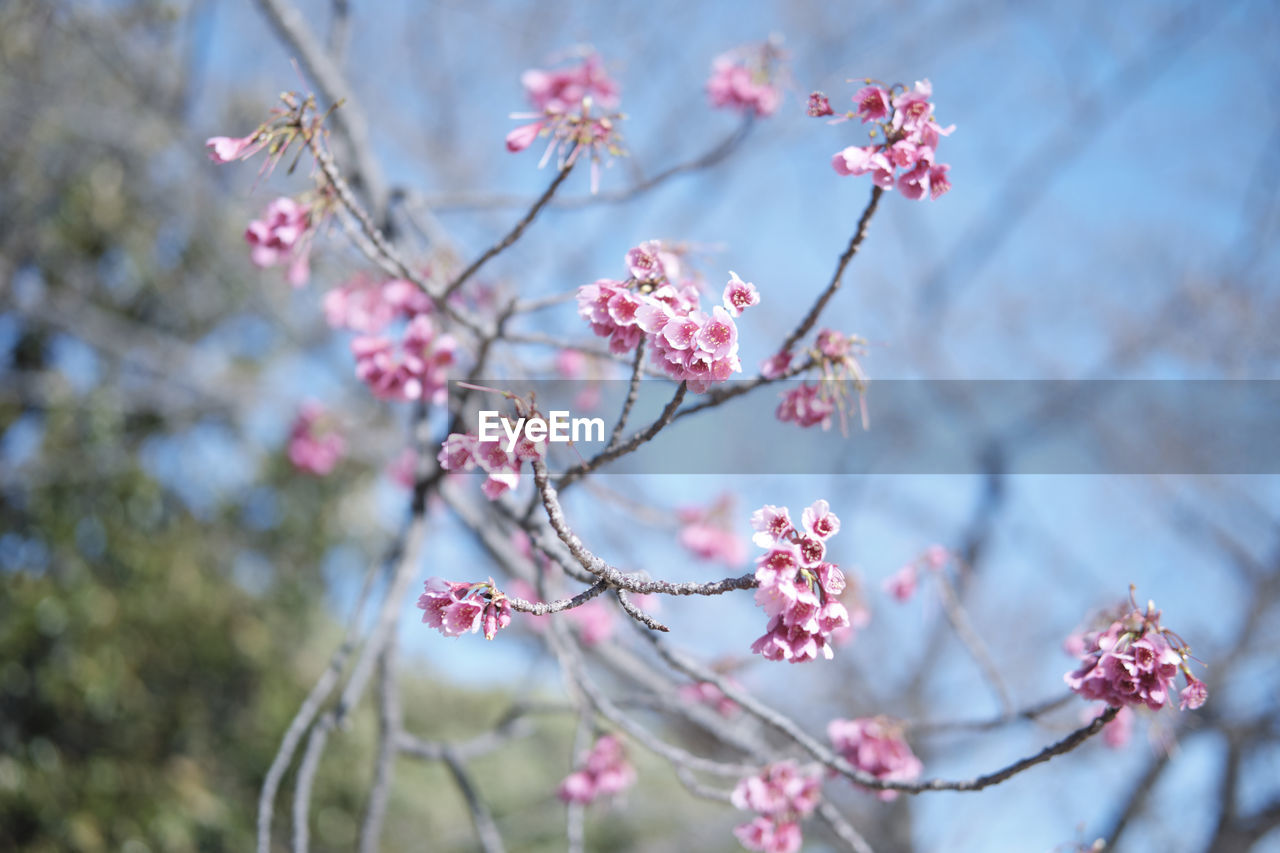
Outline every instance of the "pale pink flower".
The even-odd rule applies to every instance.
[[[893,782],[912,782],[918,778],[924,767],[904,739],[901,724],[884,717],[852,719],[835,719],[828,724],[827,733],[835,749],[854,767],[882,781]],[[891,801],[897,797],[898,791],[882,790],[876,793],[882,801]]]
[[[709,99],[713,106],[720,108],[731,108],[760,117],[768,117],[775,112],[781,101],[781,92],[771,78],[770,64],[777,52],[768,44],[758,47],[741,49],[720,56],[713,63],[712,73],[706,84]]]
[[[757,531],[752,541],[759,547],[764,548],[770,548],[794,530],[789,514],[788,508],[766,505],[752,513],[750,520],[752,528]]]
[[[747,282],[743,282],[736,272],[730,271],[730,279],[724,290],[722,299],[725,310],[733,317],[738,317],[746,308],[759,304],[760,296],[754,284]]]
[[[205,144],[208,150],[210,160],[216,164],[225,164],[233,161],[247,159],[260,150],[266,143],[265,139],[259,140],[259,132],[242,138],[233,138],[221,136],[207,139]]]
[[[945,567],[952,557],[950,551],[943,546],[935,544],[926,549],[923,558],[924,564],[930,569],[936,571]]]
[[[587,805],[601,797],[614,796],[634,784],[636,777],[635,770],[627,759],[625,749],[617,737],[613,735],[602,735],[595,743],[587,754],[580,759],[581,767],[563,780],[557,790],[557,795],[563,802]]]
[[[529,69],[520,78],[532,107],[540,111],[566,112],[579,107],[584,97],[591,97],[604,108],[613,108],[618,105],[619,86],[606,72],[602,58],[596,52],[590,52],[579,62],[571,67],[553,70]]]
[[[916,564],[908,564],[900,569],[884,581],[883,586],[884,590],[893,596],[898,602],[905,602],[910,600],[916,591],[918,576]]]
[[[506,147],[509,152],[517,153],[526,149],[535,141],[546,124],[542,120],[517,127],[508,133],[505,140]]]
[[[580,642],[585,646],[596,645],[608,639],[613,635],[615,624],[614,614],[604,601],[597,598],[584,605],[566,611],[566,618],[576,625]]]
[[[576,350],[564,349],[558,352],[555,359],[555,367],[557,374],[566,379],[577,379],[583,375],[586,364],[586,356],[581,352]]]
[[[922,198],[929,192],[930,176],[930,168],[927,162],[920,162],[913,168],[898,177],[896,186],[900,193],[906,198],[913,200],[918,200]]]
[[[840,529],[840,519],[830,511],[829,504],[825,499],[819,499],[803,511],[802,522],[804,528],[810,535],[819,539],[825,539],[836,535]]]
[[[334,430],[334,426],[319,403],[307,402],[300,409],[291,428],[288,450],[288,456],[294,467],[307,473],[323,476],[331,472],[345,452],[345,439]]]
[[[398,456],[387,466],[387,473],[395,483],[406,489],[412,489],[416,484],[417,455],[413,448],[404,448]]]
[[[779,352],[765,361],[761,367],[761,375],[768,379],[775,379],[783,375],[790,366],[792,358],[792,354],[788,352]]]
[[[680,274],[681,266],[679,256],[674,252],[665,249],[661,241],[649,240],[642,243],[628,251],[626,258],[626,264],[633,278],[640,282],[656,282],[664,280],[675,280]]]
[[[1180,710],[1193,709],[1198,709],[1207,701],[1208,691],[1203,681],[1197,679],[1189,673],[1186,673],[1187,686],[1180,692]]]

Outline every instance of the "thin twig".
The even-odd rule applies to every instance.
[[[620,442],[628,418],[637,398],[645,351],[644,339],[642,338],[637,345],[628,390],[627,396],[617,422],[614,427],[606,450],[611,450],[617,447]]]
[[[447,299],[472,277],[483,265],[515,243],[551,199],[573,169],[573,163],[569,162],[559,168],[557,175],[543,193],[526,213],[506,235],[487,250],[445,287],[441,294],[442,298]]]
[[[986,645],[974,628],[955,590],[943,571],[934,572],[936,577],[943,609],[958,638],[978,666],[987,682],[998,698],[1003,718],[1011,719],[1016,711],[1007,687]]]
[[[870,221],[885,190],[876,185],[872,190],[870,199],[845,250],[839,259],[835,270],[829,283],[805,317],[779,348],[779,352],[789,352],[795,344],[812,329],[826,305],[840,286],[845,269],[856,254],[866,235]]]
[[[677,410],[684,399],[687,389],[687,383],[682,381],[673,396],[657,419],[644,429],[634,434],[625,442],[600,452],[590,459],[566,471],[557,481],[556,489],[562,490],[567,486],[602,464],[632,452],[653,438],[674,419]]]

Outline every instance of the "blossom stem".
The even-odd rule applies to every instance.
[[[839,259],[831,280],[805,317],[779,348],[779,352],[787,352],[813,328],[826,305],[839,288],[846,268],[858,251],[867,233],[870,221],[877,209],[884,190],[876,185],[872,190],[869,202],[861,215],[856,228],[845,250]]]
[[[547,188],[526,213],[506,235],[470,264],[467,268],[445,287],[440,298],[446,300],[473,276],[483,265],[515,243],[551,199],[572,170],[573,163],[569,162],[560,167],[556,176]]]

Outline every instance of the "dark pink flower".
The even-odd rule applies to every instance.
[[[776,379],[785,373],[789,367],[792,359],[792,354],[788,352],[779,352],[765,361],[761,367],[761,375],[769,379]]]
[[[584,98],[591,97],[603,107],[611,109],[617,106],[620,86],[606,73],[602,58],[596,52],[590,52],[577,64],[567,68],[553,70],[531,69],[522,74],[521,80],[531,105],[539,111],[567,112],[580,106]]]
[[[829,100],[825,94],[815,91],[808,96],[807,113],[810,117],[823,117],[833,115],[833,111],[830,104]]]
[[[857,105],[856,113],[864,123],[872,121],[881,121],[889,115],[890,107],[890,101],[889,92],[878,86],[866,86],[858,91],[853,97],[853,102]]]
[[[1135,607],[1103,631],[1084,634],[1080,666],[1063,677],[1071,689],[1085,698],[1104,702],[1114,707],[1142,704],[1156,711],[1173,701],[1174,680],[1181,668],[1188,682],[1181,695],[1181,708],[1198,708],[1208,696],[1202,683],[1192,676],[1184,661],[1188,654],[1184,644],[1160,624],[1160,614],[1150,603],[1145,613]]]

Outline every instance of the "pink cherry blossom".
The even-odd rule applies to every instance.
[[[781,91],[775,80],[773,67],[780,56],[778,49],[770,43],[740,48],[717,57],[706,86],[710,101],[714,107],[733,109],[763,118],[774,114],[781,101]]]
[[[900,602],[908,602],[916,592],[918,576],[916,564],[908,564],[900,569],[883,582],[883,589]]]
[[[1185,663],[1188,653],[1183,642],[1160,624],[1160,614],[1151,603],[1144,613],[1135,606],[1102,631],[1084,634],[1080,666],[1063,677],[1071,689],[1086,699],[1102,701],[1114,707],[1144,706],[1156,711],[1173,701],[1176,676],[1181,669],[1188,684],[1179,697],[1181,709],[1200,707],[1208,697],[1204,684],[1193,676]]]
[[[666,247],[660,240],[649,240],[641,243],[627,252],[626,264],[633,278],[640,282],[674,281],[679,277],[681,269],[680,256]]]
[[[861,118],[863,122],[880,121],[889,116],[890,108],[890,100],[889,93],[884,89],[878,86],[866,86],[858,91],[853,97],[853,102],[857,105],[856,114]]]
[[[757,559],[755,601],[769,618],[765,633],[752,644],[752,651],[768,659],[796,663],[834,656],[830,641],[833,634],[851,627],[850,614],[838,598],[846,588],[846,578],[837,565],[825,561],[827,541],[838,532],[838,519],[831,515],[825,501],[818,501],[806,511],[809,526],[822,519],[818,527],[826,532],[825,538],[799,532],[791,523],[788,509],[768,505],[756,511],[751,518],[752,527],[757,531],[752,540],[766,552]]]
[[[591,97],[603,107],[611,109],[617,106],[620,86],[605,72],[603,60],[598,53],[590,52],[579,62],[571,67],[553,70],[531,69],[522,74],[521,80],[530,103],[536,110],[566,112],[577,108],[585,97]]]
[[[1187,685],[1180,693],[1180,710],[1193,709],[1198,709],[1207,701],[1208,691],[1204,683],[1188,673],[1186,675]]]
[[[831,512],[827,500],[820,499],[804,510],[802,517],[802,523],[804,528],[810,535],[819,539],[825,539],[836,535],[840,529],[840,520],[835,514]]]
[[[423,622],[448,637],[457,637],[464,633],[474,633],[483,629],[485,638],[491,640],[499,629],[507,627],[511,620],[510,604],[491,581],[475,584],[447,581],[434,576],[425,582],[424,591],[416,605],[424,611]]]
[[[238,160],[247,159],[260,150],[266,144],[266,140],[262,138],[260,133],[256,132],[242,138],[233,138],[221,136],[208,138],[205,143],[211,161],[217,164],[224,164]]]
[[[832,158],[832,165],[837,173],[846,176],[872,175],[873,184],[884,190],[897,189],[906,198],[916,200],[926,198],[937,199],[950,189],[949,166],[936,160],[936,149],[941,138],[954,131],[954,125],[943,128],[933,118],[932,87],[928,80],[918,82],[910,89],[900,85],[887,89],[878,85],[867,85],[855,94],[856,112],[848,115],[861,117],[863,124],[871,123],[876,126],[870,131],[873,141],[870,145],[845,147]]]
[[[317,402],[307,402],[299,411],[291,428],[287,454],[294,467],[307,473],[323,476],[331,472],[345,452],[345,439],[335,431],[323,408]]]
[[[722,299],[725,310],[733,317],[738,317],[746,308],[759,304],[760,300],[759,294],[753,283],[743,282],[736,272],[730,271],[730,279],[724,290]]]
[[[808,96],[807,111],[807,115],[811,117],[823,117],[833,115],[833,111],[830,104],[829,100],[825,94],[815,91]]]
[[[735,828],[734,834],[745,848],[769,853],[795,853],[803,845],[799,821],[813,813],[819,802],[821,786],[820,776],[815,770],[799,768],[793,761],[782,761],[767,766],[759,774],[741,779],[731,794],[731,802],[738,809],[757,812],[757,817],[748,823]]]
[[[793,422],[803,427],[821,426],[824,431],[830,428],[832,415],[837,411],[833,401],[823,393],[819,385],[806,383],[798,386],[784,393],[775,415],[780,421]]]
[[[590,804],[599,798],[615,796],[630,787],[635,781],[637,773],[627,759],[626,752],[620,740],[615,735],[602,735],[595,743],[587,754],[580,759],[580,768],[565,778],[557,790],[557,796],[566,803]]]
[[[614,612],[602,599],[597,598],[584,605],[568,610],[565,617],[576,626],[579,640],[584,646],[593,646],[605,641],[613,635],[615,624]]]
[[[896,782],[912,782],[918,778],[924,767],[904,739],[901,725],[885,717],[853,719],[835,719],[828,724],[827,733],[834,747],[852,766],[883,781]],[[884,790],[876,793],[881,800],[890,801],[896,798],[898,791]]]
[[[250,260],[261,269],[282,264],[286,265],[286,278],[295,288],[304,285],[309,277],[309,255],[313,222],[310,209],[287,197],[280,197],[270,203],[261,219],[251,221],[245,230],[245,238],[250,246]]]
[[[509,152],[517,153],[526,149],[536,140],[546,123],[541,120],[520,126],[509,132],[505,140],[506,147]]]
[[[761,367],[761,375],[769,379],[775,379],[783,375],[790,366],[792,358],[792,354],[788,352],[779,352],[765,361]]]

